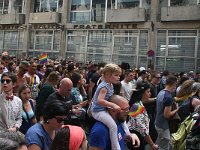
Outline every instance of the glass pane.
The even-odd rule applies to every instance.
[[[60,33],[61,35],[60,31],[55,31],[54,35],[55,33],[54,38],[53,50],[55,50],[59,51],[60,47],[60,37],[61,39],[60,35],[61,37]]]
[[[22,13],[23,1],[24,0],[15,0],[13,4],[14,11],[17,13]]]
[[[93,53],[95,54],[88,54],[86,58],[86,61],[91,61],[97,63],[106,62],[110,62],[111,60],[111,55],[97,54]]]
[[[140,0],[118,0],[118,4],[116,5],[118,5],[118,9],[122,9],[125,8],[123,9],[129,8],[138,7],[140,3]]]
[[[86,36],[68,36],[67,39],[67,50],[68,52],[81,53],[85,53],[86,51]]]
[[[19,45],[18,49],[23,49],[23,45],[24,37],[24,32],[18,32],[20,33],[19,36]]]
[[[105,55],[107,55],[111,56],[112,52],[112,31],[108,30],[106,31],[89,31],[88,38],[88,46],[87,53],[91,53],[86,57],[88,58],[92,58],[92,61],[99,62],[100,62],[105,59],[106,60],[110,59],[111,58]],[[102,58],[99,58],[100,57]]]
[[[147,55],[148,45],[148,31],[142,31],[140,32],[139,43],[139,55]]]
[[[3,31],[0,31],[0,49],[4,48],[3,47],[3,35],[4,37]]]
[[[30,49],[34,49],[34,45],[35,33],[33,30],[30,34],[30,38],[29,36],[30,40]]]
[[[85,54],[81,53],[74,53],[76,54],[72,53],[66,53],[66,60],[69,61],[81,62],[85,62]]]
[[[200,59],[197,59],[197,63],[196,66],[197,64],[196,72],[200,73]]]
[[[130,63],[128,64],[132,67],[130,68],[135,68],[136,66],[136,56],[130,55],[118,55],[114,54],[112,57],[112,62],[117,64],[121,64],[123,62]]]
[[[165,58],[157,57],[156,59],[155,66],[155,70],[159,71],[163,71],[165,66]]]
[[[35,49],[39,50],[37,49],[48,50],[52,50],[52,45],[53,39],[52,41],[53,37],[53,31],[36,31],[35,40]]]
[[[105,1],[99,0],[93,0],[92,5],[91,20],[92,21],[98,22],[102,22],[104,21],[105,13]]]
[[[146,68],[148,61],[147,62],[147,57],[139,57],[138,62],[138,67],[145,67]]]
[[[159,32],[158,30],[157,39],[157,50],[156,55],[159,56],[165,56],[166,48],[166,31],[162,30],[160,30]]]
[[[71,3],[71,10],[73,11],[74,10],[79,11],[86,10],[90,10],[90,4],[91,0],[72,0]]]
[[[168,33],[169,36],[197,36],[197,31],[195,30],[169,30]]]
[[[5,32],[4,41],[4,49],[18,49],[18,44],[17,46],[18,42],[18,32],[16,31],[7,31]]]
[[[195,38],[169,38],[168,52],[168,56],[189,56],[194,57],[195,47]]]
[[[90,21],[90,11],[88,12],[70,12],[70,21],[73,23],[89,23]]]
[[[137,37],[115,37],[114,40],[114,51],[113,53],[118,55],[123,54],[136,55],[137,41]]]
[[[58,8],[57,9],[58,4],[58,0],[49,0],[49,3],[50,11],[56,12]]]
[[[8,14],[8,9],[9,1],[7,0],[0,0],[0,14]]]
[[[199,30],[198,43],[197,54],[197,58],[200,58],[200,30]]]
[[[197,1],[199,0],[171,0],[170,2],[170,6],[184,6],[193,5],[197,5]]]
[[[167,58],[166,65],[166,69],[170,71],[171,72],[188,72],[195,69],[195,59],[181,58]]]

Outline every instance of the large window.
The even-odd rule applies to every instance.
[[[63,3],[63,0],[35,0],[35,3],[34,12],[61,12],[62,7]]]
[[[41,51],[44,52],[48,53],[49,56],[54,57],[56,58],[59,52],[60,47],[60,43],[61,33],[60,31],[49,30],[51,31],[43,31],[37,30],[39,31],[32,31],[30,34],[30,45],[29,54],[33,56],[39,56],[41,53]]]
[[[4,30],[0,31],[0,49],[1,51],[6,50],[8,51],[10,55],[16,56],[21,52],[22,52],[23,47],[24,33],[19,31],[2,31]]]
[[[161,0],[160,3],[161,1],[161,6],[165,7],[168,6],[185,6],[198,5],[200,2],[200,0]]]
[[[88,31],[68,31],[67,36],[67,41],[66,58],[72,58],[77,61],[81,61],[106,62],[113,62],[117,64],[121,64],[123,62],[128,62],[132,67],[136,67],[137,65],[142,66],[147,66],[147,54],[146,56],[148,45],[148,31],[146,30],[138,31],[140,30],[114,30],[116,31],[110,30],[90,30]]]
[[[155,67],[158,69],[166,69],[173,72],[185,71],[194,70],[196,65],[195,63],[196,53],[198,49],[197,41],[198,37],[197,30],[159,30],[157,36],[157,53],[156,51],[157,56],[156,65]],[[163,64],[160,66],[158,65]],[[165,66],[162,65],[165,64]]]

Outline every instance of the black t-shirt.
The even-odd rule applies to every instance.
[[[92,90],[92,96],[93,96],[95,92],[98,85],[97,84],[98,81],[101,76],[102,75],[100,75],[96,72],[92,74],[91,79],[92,82],[96,84],[95,85]]]

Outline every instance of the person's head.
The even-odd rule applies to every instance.
[[[75,63],[69,63],[67,68],[68,72],[73,73],[75,71],[76,67],[74,64]]]
[[[121,123],[125,121],[126,121],[129,109],[129,105],[127,99],[126,99],[123,97],[119,95],[112,95],[110,98],[110,102],[111,102],[119,106],[121,109],[122,110],[118,111],[112,109],[108,109],[109,114],[110,113],[114,120],[115,120]]]
[[[76,72],[75,71],[72,75],[71,80],[73,83],[73,87],[78,87],[79,86],[81,81],[81,76],[83,79],[83,77],[80,73]]]
[[[52,71],[48,76],[46,80],[54,86],[57,86],[59,84],[61,77],[60,73],[56,71]]]
[[[169,75],[166,80],[165,88],[167,88],[170,92],[174,92],[176,90],[177,82],[177,77],[173,75]]]
[[[16,84],[17,78],[15,74],[4,73],[1,77],[1,81],[2,91],[6,93],[7,94],[11,92],[13,92],[13,88]]]
[[[194,95],[200,98],[200,83],[198,82],[194,82],[192,86],[192,90]]]
[[[28,150],[26,144],[26,142],[23,135],[18,132],[4,131],[6,132],[1,132],[0,135],[0,149],[3,150]]]
[[[0,74],[3,74],[4,68],[5,68],[3,64],[0,64]]]
[[[19,86],[18,93],[19,98],[24,102],[29,100],[31,97],[31,89],[29,85],[27,84],[21,84],[23,85]]]
[[[8,63],[7,69],[11,72],[15,71],[16,67],[16,66],[15,62],[12,61]]]
[[[151,82],[156,85],[158,85],[160,80],[160,74],[155,72],[151,73],[151,79],[152,81]]]
[[[115,83],[117,83],[119,81],[121,72],[121,69],[118,65],[114,64],[109,64],[105,65],[105,66],[102,71],[103,76],[105,80],[108,80],[108,82]]]
[[[186,80],[189,80],[189,77],[182,75],[184,76],[181,76],[178,84],[179,86],[183,84]]]
[[[31,62],[30,60],[30,65],[28,69],[29,74],[32,75],[36,74],[37,69],[37,65],[38,65],[33,59]]]
[[[150,85],[148,83],[144,82],[138,82],[136,86],[136,88],[133,92],[130,99],[129,104],[131,106],[137,101],[143,100],[147,100],[151,95],[150,89]]]
[[[138,76],[140,77],[144,80],[146,78],[147,72],[146,70],[141,70],[143,71],[139,71]]]
[[[21,61],[19,65],[19,69],[18,74],[20,74],[22,76],[27,72],[30,65],[29,62],[25,61]]]
[[[124,73],[125,77],[124,80],[127,82],[131,82],[129,81],[133,80],[133,70],[129,69],[126,69]]]
[[[64,125],[57,133],[55,137],[51,146],[51,150],[83,150],[87,150],[87,139],[84,131],[81,127],[68,125]]]
[[[60,81],[59,90],[58,91],[61,96],[69,96],[73,85],[72,81],[68,78],[64,78]]]
[[[40,64],[37,66],[37,70],[41,72],[45,73],[46,69],[46,68],[45,64]]]
[[[64,121],[67,121],[67,116],[69,112],[69,108],[67,108],[66,104],[63,102],[59,100],[53,100],[49,102],[47,102],[45,103],[42,113],[44,124],[48,125],[49,126],[54,129],[59,129],[64,123]]]
[[[5,66],[7,67],[9,62],[11,61],[11,57],[8,55],[2,55],[1,60],[1,61],[4,65]]]

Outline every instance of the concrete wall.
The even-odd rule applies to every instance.
[[[25,15],[23,14],[3,14],[5,15],[0,15],[0,24],[24,24],[25,22]]]

